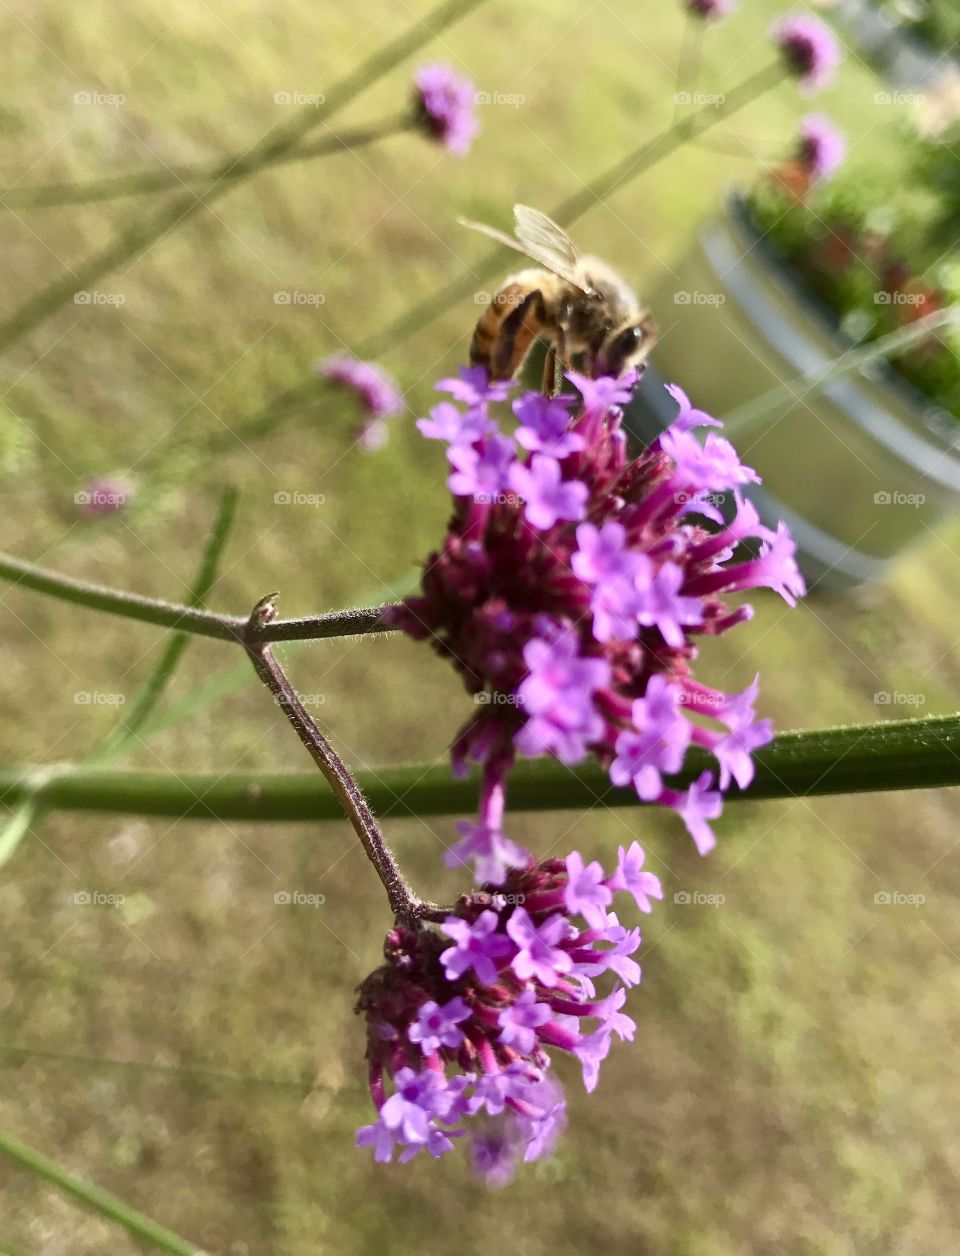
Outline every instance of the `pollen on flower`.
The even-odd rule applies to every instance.
[[[454,513],[445,539],[425,564],[421,591],[392,613],[393,622],[419,640],[427,638],[458,670],[479,705],[453,742],[454,769],[462,773],[471,760],[482,767],[478,822],[464,822],[446,860],[455,867],[472,860],[478,881],[504,885],[527,855],[511,841],[503,816],[504,784],[518,755],[551,755],[572,766],[594,755],[616,786],[632,788],[641,800],[673,808],[703,853],[714,846],[712,828],[728,788],[747,788],[754,776],[753,753],[773,737],[770,721],[755,718],[756,683],[734,696],[698,684],[692,671],[702,642],[751,619],[750,606],[726,607],[722,595],[757,587],[770,587],[791,604],[805,591],[788,528],[768,529],[743,491],[759,478],[718,431],[719,421],[693,405],[681,388],[668,386],[679,413],[659,439],[631,461],[626,449],[619,408],[630,399],[637,376],[591,378],[569,371],[581,399],[527,392],[512,400],[516,431],[504,431],[492,408],[508,399],[510,383],[489,383],[482,368],[471,368],[438,386],[455,399],[439,405],[418,425],[425,436],[446,443]],[[681,788],[675,780],[692,745],[711,755],[717,766]],[[602,901],[586,908],[597,919]]]
[[[410,1160],[423,1151],[437,1158],[469,1134],[471,1159],[476,1172],[491,1186],[506,1185],[520,1163],[549,1155],[566,1123],[565,1090],[553,1071],[554,1054],[567,1054],[580,1064],[586,1090],[593,1090],[613,1037],[632,1041],[636,1025],[624,1010],[628,989],[640,981],[640,969],[631,957],[640,945],[640,929],[627,930],[609,908],[616,893],[631,894],[644,911],[663,894],[657,877],[643,869],[644,854],[635,842],[609,877],[596,860],[586,864],[579,852],[510,870],[499,893],[491,887],[463,896],[439,927],[395,928],[385,938],[385,963],[362,982],[356,1010],[366,1018],[370,1091],[377,1119],[358,1130],[357,1145],[371,1147],[377,1161]],[[598,995],[596,981],[610,975],[610,993]]]

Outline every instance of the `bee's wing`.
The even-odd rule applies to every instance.
[[[579,276],[576,264],[578,257],[575,247],[556,224],[536,211],[520,206],[514,208],[517,218],[517,238],[512,237],[494,227],[461,217],[457,219],[459,224],[483,234],[500,244],[524,255],[564,279],[580,291],[586,291]],[[553,246],[548,248],[543,243],[547,233],[541,227],[541,241],[534,240],[532,231],[526,239],[520,236],[520,210],[541,219],[553,229]],[[566,252],[562,253],[559,244],[560,239],[566,243]]]
[[[514,206],[517,238],[526,252],[533,258],[564,279],[584,291],[580,269],[580,254],[572,240],[560,226],[545,214],[528,206],[518,204]]]

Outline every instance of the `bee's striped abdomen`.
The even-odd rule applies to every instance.
[[[542,295],[539,288],[515,282],[507,284],[497,292],[475,326],[470,348],[471,365],[486,367],[491,379],[512,379],[519,370],[537,336],[544,326],[544,312]]]

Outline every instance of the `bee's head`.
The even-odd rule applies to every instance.
[[[648,356],[656,336],[655,326],[649,315],[642,314],[615,328],[604,338],[595,356],[593,374],[618,376],[631,366],[640,367]]]

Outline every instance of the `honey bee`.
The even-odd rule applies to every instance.
[[[492,379],[512,379],[520,371],[535,341],[542,338],[550,347],[545,383],[551,368],[567,366],[573,355],[582,355],[588,375],[619,374],[630,366],[642,367],[656,340],[656,326],[650,314],[641,308],[636,294],[614,270],[599,258],[583,255],[560,226],[542,212],[524,205],[515,205],[515,238],[486,225],[461,218],[457,221],[521,253],[538,264],[507,276],[476,324],[470,348],[471,364],[486,367]]]

